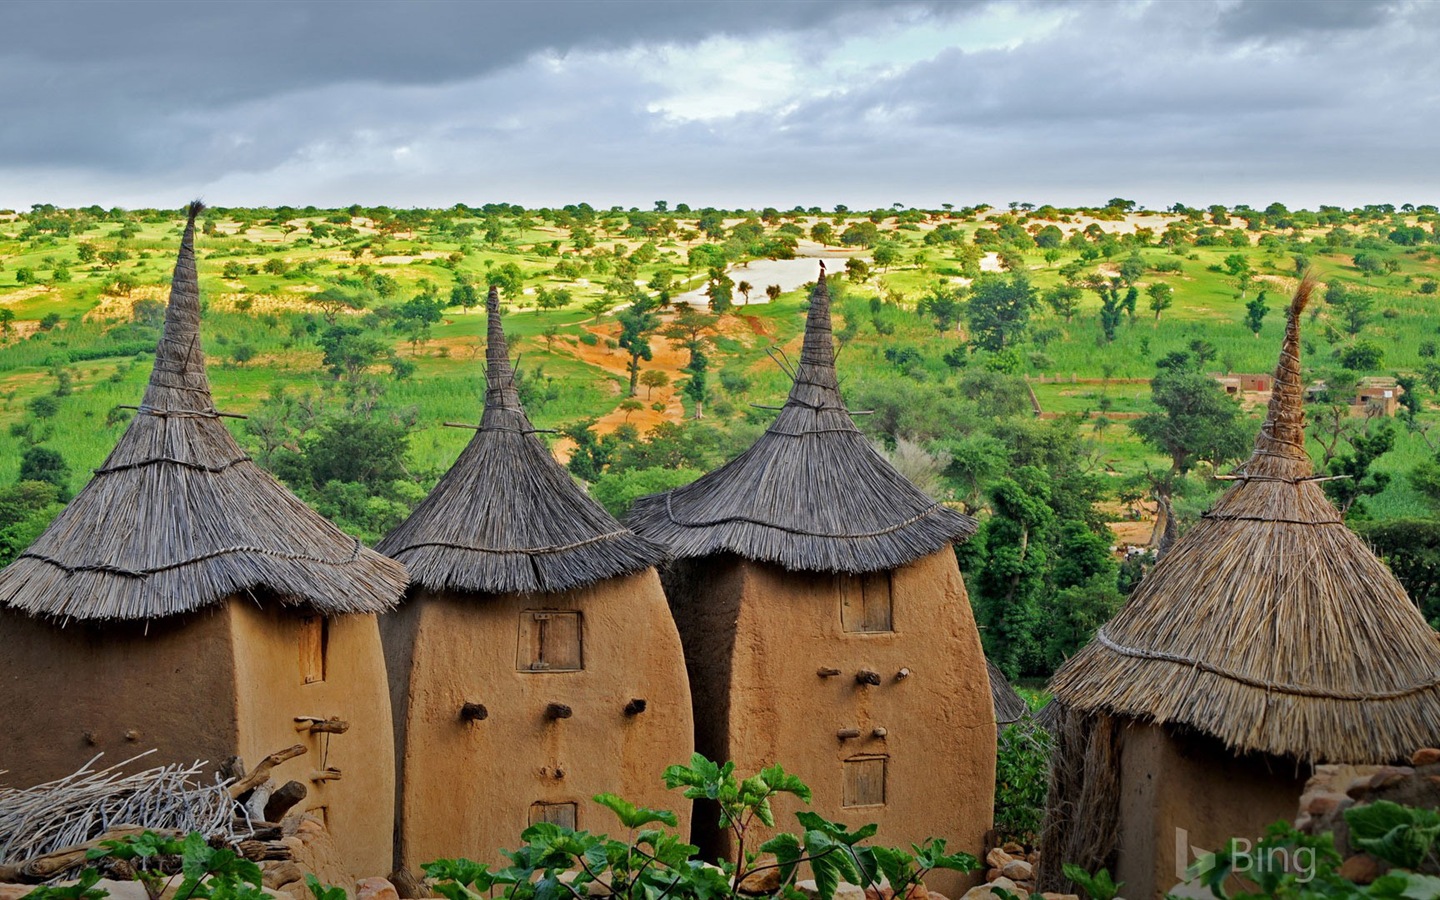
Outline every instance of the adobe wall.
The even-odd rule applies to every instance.
[[[697,742],[711,758],[734,760],[745,775],[777,762],[802,778],[815,792],[811,809],[849,824],[879,823],[877,842],[903,847],[931,836],[946,838],[950,847],[981,855],[984,835],[992,823],[996,730],[987,672],[973,616],[952,551],[948,548],[893,572],[893,632],[851,634],[842,630],[839,590],[834,576],[787,572],[777,567],[724,557],[685,563],[667,581],[675,614],[685,638],[696,705]],[[845,759],[869,754],[887,756],[885,805],[842,809]],[[931,876],[932,888],[955,897],[969,881],[947,873]],[[794,831],[798,800],[775,803],[778,827]],[[726,849],[702,831],[709,815],[697,812],[697,841],[706,840],[709,852]],[[881,675],[880,685],[859,685],[855,677],[862,668]],[[840,739],[841,729],[859,729],[859,738]],[[821,677],[821,668],[839,669],[839,676]]]
[[[1290,761],[1258,754],[1237,757],[1213,738],[1188,732],[1176,736],[1164,727],[1134,723],[1123,729],[1121,741],[1121,791],[1116,880],[1125,882],[1124,895],[1133,900],[1162,897],[1182,879],[1175,874],[1196,860],[1190,846],[1206,852],[1218,849],[1233,837],[1258,840],[1272,822],[1293,820],[1309,769]],[[1177,861],[1179,847],[1185,847],[1185,861]]]
[[[504,862],[498,850],[517,847],[535,802],[576,802],[578,829],[616,833],[619,827],[612,813],[590,800],[597,793],[612,792],[640,805],[675,810],[681,817],[681,834],[688,830],[688,803],[662,785],[664,767],[688,761],[693,745],[693,724],[681,644],[654,569],[564,593],[520,596],[413,594],[399,613],[384,617],[385,641],[392,663],[410,662],[407,671],[396,672],[403,741],[397,820],[398,860],[411,871],[436,858],[461,856],[492,863]],[[584,668],[573,672],[529,672],[516,668],[521,612],[538,609],[577,610],[582,613]],[[466,702],[484,705],[486,719],[462,722],[460,710]],[[550,721],[544,713],[551,702],[573,709],[571,718]],[[635,698],[646,700],[646,711],[627,717],[624,706]]]
[[[233,665],[229,651],[229,617],[220,609],[208,609],[186,616],[145,623],[114,622],[99,624],[72,622],[64,627],[9,610],[0,610],[0,703],[6,725],[0,736],[0,784],[22,788],[69,775],[103,750],[104,756],[97,766],[112,765],[153,747],[158,751],[145,758],[145,765],[205,760],[215,768],[233,753],[236,714]]]
[[[393,825],[394,783],[393,731],[386,674],[376,618],[371,614],[329,618],[324,681],[305,684],[300,665],[300,615],[295,611],[238,600],[230,602],[240,729],[236,746],[247,767],[254,767],[264,756],[299,743],[310,751],[275,768],[273,776],[278,783],[296,779],[309,790],[300,807],[321,812],[339,853],[339,862],[356,878],[390,872]],[[295,717],[339,718],[350,724],[345,734],[313,734],[296,728]],[[340,770],[339,780],[314,780],[313,775],[327,768]]]

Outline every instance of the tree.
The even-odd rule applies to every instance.
[[[15,319],[15,314],[12,308],[6,307],[0,307],[0,335],[7,337],[14,331],[13,323]]]
[[[1245,323],[1258,340],[1262,327],[1263,321],[1268,311],[1268,307],[1265,301],[1266,293],[1263,289],[1255,298],[1246,304]]]
[[[507,262],[499,266],[493,268],[486,273],[487,287],[497,287],[506,298],[513,302],[515,298],[522,294],[524,287],[524,278],[522,272],[514,262]]]
[[[647,297],[636,301],[616,316],[622,327],[617,343],[629,356],[629,396],[634,397],[637,392],[637,385],[642,361],[648,361],[654,358],[649,337],[659,326],[660,318],[653,310],[652,302]]]
[[[872,260],[875,266],[879,267],[883,274],[886,270],[900,260],[900,249],[893,241],[879,241],[874,247],[872,254]]]
[[[744,298],[746,304],[748,305],[750,301],[750,297],[751,293],[754,289],[750,282],[742,280],[737,283],[735,288]]]
[[[336,379],[344,378],[353,382],[359,379],[369,367],[376,364],[389,354],[390,349],[385,342],[369,334],[361,326],[347,325],[331,325],[317,337],[316,342],[322,351],[322,362]]]
[[[690,376],[684,385],[684,391],[695,407],[694,419],[703,419],[703,407],[707,392],[707,377],[708,359],[702,349],[697,346],[692,349],[690,359],[686,369]]]
[[[452,288],[449,300],[449,306],[459,306],[468,311],[478,305],[480,301],[480,296],[474,284],[466,278],[457,278],[456,284]]]
[[[952,330],[965,311],[957,291],[943,280],[937,280],[919,300],[917,306],[917,311],[920,315],[932,317],[937,330],[943,332]]]
[[[1117,329],[1122,319],[1123,313],[1123,307],[1117,284],[1102,285],[1097,290],[1101,299],[1100,322],[1106,343],[1115,341]]]
[[[982,536],[983,558],[976,575],[976,611],[985,641],[986,655],[1011,679],[1019,677],[1040,653],[1036,635],[1041,623],[1041,602],[1049,564],[1046,540],[1056,521],[1050,504],[1050,479],[1042,469],[1026,466],[1015,470],[1012,476],[999,478],[990,490],[993,515],[984,523]]]
[[[733,305],[733,292],[735,285],[734,281],[727,276],[722,269],[712,269],[705,293],[709,301],[709,305],[712,311],[718,314],[729,312]]]
[[[43,482],[56,487],[58,499],[68,499],[68,486],[71,475],[71,471],[62,454],[58,451],[38,446],[30,446],[22,454],[18,480],[22,482]]]
[[[609,312],[612,307],[612,301],[606,296],[602,295],[591,300],[584,304],[582,308],[588,313],[592,315],[594,323],[598,324],[605,313]]]
[[[343,311],[363,309],[365,305],[365,299],[359,295],[352,295],[337,288],[330,288],[307,297],[308,301],[319,307],[327,324],[334,326]]]
[[[1062,316],[1065,322],[1069,323],[1078,307],[1082,295],[1080,289],[1071,285],[1061,285],[1047,290],[1043,297],[1044,301],[1058,315]]]
[[[663,371],[656,369],[648,369],[641,373],[639,377],[639,382],[647,388],[647,393],[646,400],[650,399],[654,388],[668,385],[670,380],[668,375]]]
[[[847,279],[852,283],[859,284],[864,282],[869,276],[870,271],[867,263],[863,260],[857,257],[852,257],[846,260],[845,270]]]
[[[1155,321],[1159,321],[1163,310],[1170,308],[1173,304],[1173,289],[1171,285],[1161,282],[1157,282],[1150,285],[1147,289],[1147,293],[1150,299],[1148,304],[1154,313]]]
[[[810,228],[810,235],[813,240],[822,244],[822,246],[829,246],[834,240],[835,235],[833,227],[827,222],[818,222]]]
[[[1143,257],[1137,253],[1133,253],[1122,261],[1118,268],[1120,278],[1128,286],[1134,286],[1139,279],[1144,275],[1147,267]]]
[[[1202,364],[1185,353],[1172,353],[1157,363],[1157,372],[1151,383],[1152,401],[1160,408],[1135,421],[1131,428],[1147,443],[1170,457],[1172,465],[1162,489],[1168,498],[1175,479],[1186,474],[1198,461],[1218,466],[1243,455],[1249,442],[1249,434],[1238,403],[1230,398],[1215,380],[1202,371]]]
[[[1338,477],[1322,482],[1323,490],[1339,508],[1343,518],[1353,511],[1364,514],[1363,497],[1381,493],[1388,484],[1391,476],[1384,472],[1372,470],[1373,465],[1379,458],[1394,449],[1395,431],[1388,422],[1368,433],[1360,432],[1347,436],[1352,452],[1333,456],[1326,468],[1326,474]]]
[[[1378,254],[1368,251],[1364,251],[1353,255],[1353,262],[1356,268],[1367,278],[1385,272],[1385,264],[1383,258]]]
[[[967,310],[973,345],[996,353],[1021,339],[1028,322],[1029,313],[1035,302],[1035,291],[1024,273],[1015,273],[1008,276],[988,274],[982,276],[973,283]]]
[[[768,299],[773,302],[779,299],[783,291],[780,285],[776,284],[771,284],[766,287],[765,292]]]

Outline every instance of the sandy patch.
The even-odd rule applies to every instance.
[[[8,305],[51,293],[51,287],[47,285],[31,285],[0,295],[0,305]]]

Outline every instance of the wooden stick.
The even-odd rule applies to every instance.
[[[307,796],[308,790],[304,784],[298,781],[292,780],[287,782],[273,793],[267,801],[264,807],[264,820],[270,822],[277,822],[284,818],[287,812]]]
[[[88,851],[102,846],[104,842],[141,834],[148,829],[138,825],[118,825],[95,839],[15,864],[0,865],[0,882],[35,884],[43,882],[61,873],[84,863]],[[168,837],[179,837],[181,832],[165,829],[150,829]]]
[[[273,753],[266,757],[257,765],[253,771],[229,787],[229,792],[232,798],[238,799],[265,782],[273,768],[293,758],[306,754],[309,750],[303,745],[298,744],[289,748]]]

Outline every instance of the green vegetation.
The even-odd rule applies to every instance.
[[[672,897],[681,900],[735,900],[745,879],[778,869],[778,885],[760,895],[792,899],[800,894],[794,886],[804,864],[813,876],[818,897],[830,900],[841,881],[877,890],[886,883],[902,898],[937,867],[966,873],[979,869],[979,860],[967,853],[946,853],[946,841],[932,838],[907,850],[863,843],[878,832],[873,823],[853,830],[807,810],[796,814],[802,833],[779,832],[758,847],[746,847],[757,826],[775,827],[770,799],[786,793],[809,803],[810,788],[777,765],[745,778],[736,777],[733,762],[717,764],[696,753],[689,765],[670,766],[664,776],[668,788],[683,788],[686,801],[707,800],[719,808],[720,825],[735,838],[736,856],[711,866],[697,857],[698,849],[656,825],[676,827],[677,819],[673,812],[638,807],[612,794],[599,794],[593,799],[613,812],[628,839],[619,840],[549,823],[534,824],[521,833],[522,847],[503,853],[512,864],[498,871],[466,859],[437,860],[422,867],[446,900],[581,898],[599,893],[634,900]],[[774,862],[762,861],[760,853],[773,854]]]
[[[1440,503],[1436,394],[1440,389],[1437,214],[1435,207],[1187,208],[1145,213],[1119,198],[1106,206],[849,210],[724,210],[663,203],[651,210],[573,206],[530,210],[507,204],[404,210],[383,207],[207,209],[197,247],[206,311],[204,343],[216,399],[239,442],[263,465],[346,530],[372,542],[401,520],[457,456],[477,418],[483,395],[484,290],[501,291],[523,401],[557,453],[611,511],[621,515],[638,495],[690,481],[749,446],[787,390],[808,294],[797,280],[779,285],[759,265],[834,248],[830,281],[844,390],[860,425],[911,479],[982,520],[979,536],[960,552],[988,650],[1011,676],[1046,676],[1116,608],[1147,564],[1137,553],[1118,566],[1109,521],[1128,521],[1125,541],[1143,541],[1157,507],[1171,510],[1181,531],[1221,488],[1215,478],[1246,451],[1263,412],[1253,395],[1227,399],[1212,375],[1271,372],[1284,323],[1280,305],[1305,267],[1326,285],[1303,324],[1306,374],[1319,383],[1310,408],[1312,451],[1334,497],[1356,526],[1433,518]],[[176,211],[40,207],[0,218],[0,564],[15,558],[106,457],[144,390],[182,221]],[[1390,377],[1405,390],[1392,426],[1352,403],[1363,378]],[[1396,565],[1426,597],[1422,564]],[[1397,559],[1423,545],[1382,548]],[[675,305],[687,293],[702,307]]]

